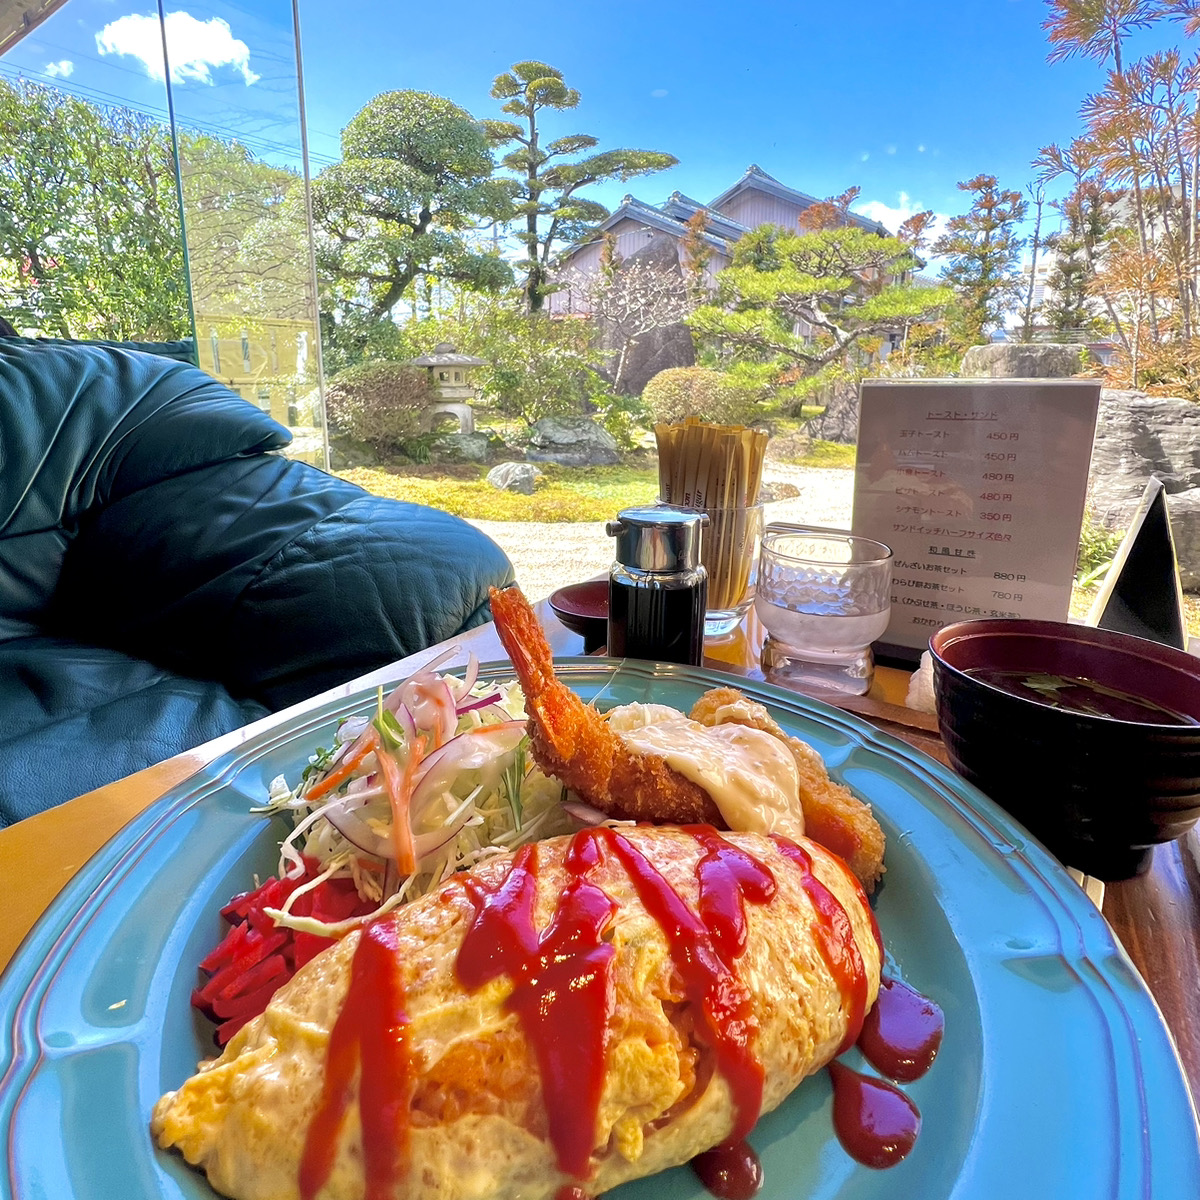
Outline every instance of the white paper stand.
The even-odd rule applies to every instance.
[[[1157,477],[1151,477],[1101,588],[1086,618],[1087,624],[1156,641],[1184,651],[1188,645],[1182,588],[1164,486]]]
[[[872,380],[862,383],[852,531],[888,544],[894,551],[892,618],[876,656],[914,664],[936,630],[955,621],[995,616],[1067,620],[1084,507],[1101,383],[1090,380]]]

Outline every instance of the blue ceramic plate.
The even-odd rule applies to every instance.
[[[929,758],[839,711],[773,687],[745,682],[743,690],[767,704],[784,728],[817,746],[834,775],[871,801],[888,835],[887,876],[875,899],[891,969],[942,1006],[947,1017],[943,1049],[927,1076],[906,1088],[923,1113],[923,1127],[911,1156],[893,1169],[878,1172],[852,1163],[832,1133],[830,1087],[824,1071],[804,1083],[780,1109],[761,1120],[752,1137],[765,1166],[765,1198],[939,1198],[1080,1200],[1200,1196],[1200,1160],[1195,1123],[1179,1064],[1158,1010],[1098,912],[1051,858],[993,804]],[[146,1126],[155,1099],[180,1083],[211,1050],[211,1028],[188,1007],[198,961],[221,935],[220,907],[258,874],[273,873],[281,827],[249,812],[281,771],[294,778],[315,746],[327,742],[338,717],[370,708],[374,694],[330,704],[242,746],[157,802],[102,849],[49,909],[0,980],[0,1127],[10,1131],[0,1195],[28,1200],[213,1200],[204,1178],[152,1145]],[[649,699],[687,709],[702,690],[729,678],[690,668],[566,658],[560,673],[580,694],[602,706]],[[611,1193],[615,1200],[701,1198],[707,1194],[684,1167]]]

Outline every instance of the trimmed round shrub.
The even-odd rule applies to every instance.
[[[427,405],[436,401],[438,394],[425,369],[398,363],[373,360],[350,366],[334,377],[326,388],[327,418],[339,431],[383,451],[398,450],[420,434],[421,413]]]
[[[748,422],[756,411],[753,393],[744,387],[732,382],[725,374],[715,369],[700,367],[682,367],[663,370],[649,380],[641,398],[649,408],[655,422],[678,423],[691,415],[707,422],[726,424],[738,424]]]

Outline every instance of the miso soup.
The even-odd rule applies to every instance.
[[[1123,690],[1099,683],[1085,677],[1004,669],[970,668],[964,673],[983,682],[1020,697],[1076,713],[1105,717],[1122,721],[1169,725],[1197,725],[1200,721]]]

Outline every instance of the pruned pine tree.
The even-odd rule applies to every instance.
[[[321,171],[311,185],[318,265],[322,277],[324,309],[333,313],[341,339],[362,347],[370,341],[373,327],[388,324],[416,281],[430,277],[485,291],[501,289],[512,281],[511,268],[490,248],[471,236],[480,219],[496,219],[504,212],[508,200],[503,187],[492,178],[494,163],[484,132],[468,112],[445,98],[414,91],[393,91],[374,97],[342,130],[342,160]]]
[[[726,364],[775,387],[777,398],[790,402],[816,393],[827,380],[866,370],[883,340],[900,341],[914,324],[935,322],[954,297],[949,287],[922,287],[908,281],[914,262],[912,247],[894,237],[882,237],[851,224],[804,234],[774,226],[762,226],[743,236],[735,246],[733,264],[718,275],[719,291],[715,302],[698,308],[687,320],[693,330],[719,346]]]
[[[542,62],[522,61],[494,79],[491,93],[514,120],[486,120],[481,124],[493,147],[510,147],[499,162],[511,174],[506,181],[509,199],[507,216],[516,226],[515,234],[525,249],[524,259],[518,264],[525,274],[523,289],[528,311],[540,311],[553,288],[548,278],[554,249],[559,244],[583,241],[610,212],[603,205],[580,194],[589,186],[610,180],[625,181],[674,166],[678,160],[670,154],[646,150],[618,149],[594,152],[600,141],[590,134],[576,133],[544,141],[543,117],[546,111],[569,111],[579,106],[581,93],[565,84],[561,71]]]

